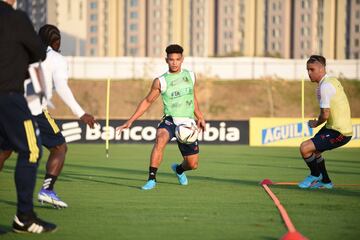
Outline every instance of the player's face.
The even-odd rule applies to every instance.
[[[313,63],[308,63],[307,65],[307,69],[309,77],[312,82],[320,82],[320,81],[323,77],[325,74],[325,67],[321,64],[317,62]]]
[[[173,73],[176,73],[180,71],[181,70],[181,66],[183,61],[183,55],[179,53],[172,53],[167,55],[166,61],[169,67],[169,71]]]
[[[54,42],[53,43],[51,46],[54,51],[60,52],[60,48],[61,42],[62,41],[58,40]]]

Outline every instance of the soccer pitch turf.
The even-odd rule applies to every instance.
[[[201,145],[199,170],[187,172],[189,186],[180,186],[170,168],[172,162],[179,162],[181,157],[176,145],[169,145],[165,152],[164,159],[157,176],[158,184],[156,188],[150,191],[139,190],[147,178],[149,157],[153,145],[119,144],[110,146],[110,158],[106,159],[103,145],[70,144],[65,166],[55,188],[60,197],[69,204],[69,208],[60,210],[35,202],[35,210],[39,216],[58,225],[59,229],[55,233],[36,235],[11,233],[11,224],[16,208],[16,194],[13,177],[15,161],[14,155],[6,162],[3,170],[0,174],[0,239],[7,239],[178,239],[278,239],[286,233],[286,229],[273,202],[259,184],[262,179],[268,178],[275,182],[296,181],[302,180],[308,172],[304,162],[300,158],[298,148],[267,148],[239,146]],[[337,149],[324,154],[330,176],[335,184],[334,190],[303,190],[293,186],[271,186],[272,190],[284,206],[298,231],[309,239],[360,239],[360,186],[336,186],[336,184],[360,184],[360,149]],[[39,167],[35,197],[42,183],[47,155],[47,149]]]

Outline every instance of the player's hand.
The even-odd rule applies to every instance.
[[[308,126],[311,128],[316,128],[318,126],[317,123],[318,121],[315,119],[311,120],[308,121]]]
[[[132,124],[132,122],[128,121],[126,122],[122,125],[118,126],[116,129],[117,134],[120,135],[123,130],[126,129],[130,128]]]
[[[204,119],[198,119],[197,122],[197,126],[201,131],[205,131],[206,129],[206,123]]]
[[[95,119],[92,115],[85,113],[84,115],[80,117],[80,120],[86,124],[91,128],[93,129],[95,124],[96,123],[97,123]]]

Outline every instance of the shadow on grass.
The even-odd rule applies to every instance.
[[[8,234],[6,233],[11,233],[12,231],[12,227],[10,226],[0,225],[0,236],[3,235]]]
[[[267,240],[278,240],[278,238],[271,237],[263,236],[262,239]]]
[[[214,177],[204,176],[197,176],[195,175],[190,178],[202,181],[218,182],[225,183],[234,184],[238,184],[250,186],[260,186],[260,179],[259,181],[239,179],[227,179]],[[98,170],[120,174],[123,173],[140,175],[147,174],[147,172],[142,170],[128,169],[118,168],[104,167],[90,166],[86,166],[74,164],[68,164],[68,167],[71,167],[90,170]],[[310,190],[317,194],[339,195],[346,196],[360,196],[360,192],[349,189],[345,189],[342,187],[337,187],[335,182],[335,189],[329,190],[322,189],[318,189]],[[66,173],[61,176],[63,176],[76,179],[101,183],[108,184],[124,186],[139,189],[139,186],[128,185],[119,183],[110,182],[102,180],[88,178],[90,174],[76,174],[74,177],[74,174],[66,174]],[[112,176],[108,176],[94,175],[93,177],[105,178],[106,179],[121,180],[142,181],[136,178],[127,178]],[[297,186],[271,186],[277,188],[285,188],[299,191],[303,191],[305,190],[298,189]],[[161,173],[161,175],[166,176],[174,176],[174,173]],[[356,174],[354,173],[336,171],[332,171],[341,174]],[[162,182],[169,184],[176,184],[178,183]],[[274,166],[268,165],[263,165],[266,167],[272,167]]]
[[[3,203],[10,206],[15,206],[16,208],[17,204],[17,203],[13,201],[11,201],[0,199],[0,203]]]
[[[315,194],[319,194],[336,195],[346,196],[355,197],[360,197],[360,192],[359,190],[343,189],[345,188],[340,186],[336,188],[336,184],[334,184],[335,187],[332,189],[301,189],[296,186],[284,186],[274,185],[270,185],[271,189],[285,189],[303,191],[310,192]]]
[[[305,163],[303,168],[299,167],[287,166],[282,166],[276,165],[276,166],[268,164],[247,164],[247,166],[264,167],[269,168],[290,169],[288,168],[293,169],[302,170],[306,169],[305,165]],[[348,175],[354,175],[358,176],[359,174],[359,172],[340,171],[336,170],[331,170],[331,169],[327,171],[331,174],[332,173]]]
[[[124,184],[117,182],[113,182],[120,180],[125,180],[136,181],[138,182],[143,180],[137,178],[133,178],[102,175],[95,175],[91,173],[87,174],[63,172],[61,176],[65,178],[86,181],[113,185],[122,186],[139,189],[139,185],[133,186],[135,185],[130,185]],[[69,164],[66,166],[71,167],[85,169],[90,170],[110,172],[118,174],[124,173],[128,174],[143,175],[147,176],[147,172],[142,170],[127,169],[119,168],[102,167],[92,166],[86,166],[74,164]],[[252,186],[259,186],[259,181],[246,180],[242,179],[228,179],[212,177],[202,176],[191,176],[191,179],[194,179],[202,181],[220,182],[225,183],[245,185]],[[159,183],[163,183],[171,185],[179,185],[175,182],[159,181]],[[175,177],[173,173],[161,173],[161,176]],[[94,178],[99,178],[113,180],[113,181],[108,181],[104,180],[96,179]]]

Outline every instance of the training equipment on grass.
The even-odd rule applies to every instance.
[[[276,196],[271,190],[268,186],[268,185],[272,185],[274,183],[269,179],[265,179],[260,183],[265,190],[274,202],[279,211],[282,218],[288,230],[288,232],[280,239],[283,240],[306,240],[307,238],[301,235],[296,229],[287,213],[285,209],[282,205],[279,200]]]
[[[197,126],[193,123],[188,123],[184,124],[178,124],[175,130],[175,135],[178,141],[185,144],[191,144],[195,142],[198,138],[198,134],[199,132]]]

